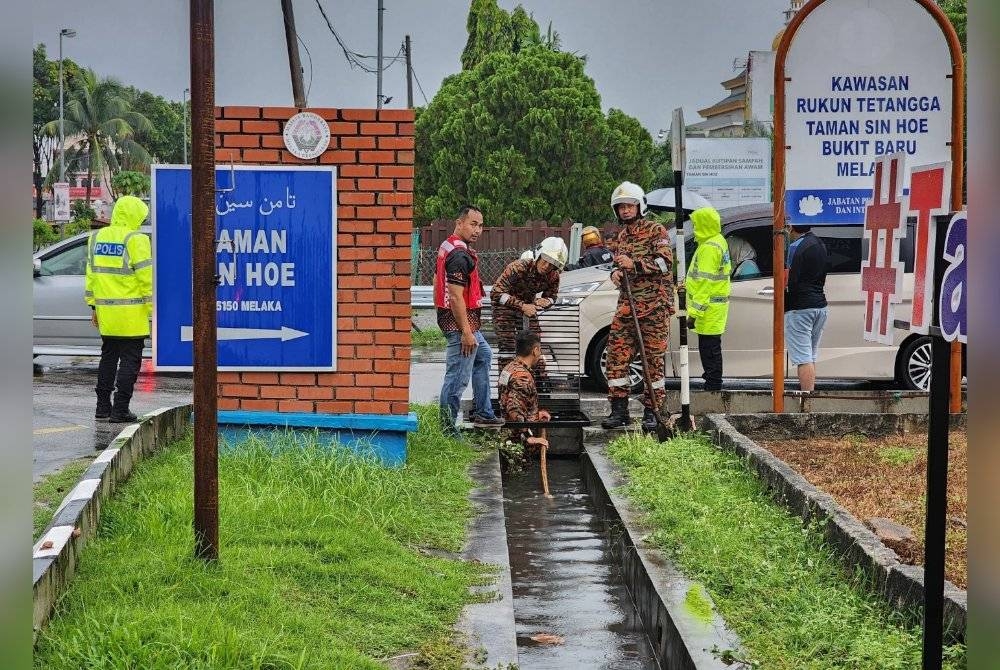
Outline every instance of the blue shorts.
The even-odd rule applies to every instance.
[[[784,327],[786,347],[792,365],[799,365],[816,362],[821,335],[827,319],[828,312],[827,308],[811,308],[787,311],[784,315]]]

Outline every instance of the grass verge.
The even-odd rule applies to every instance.
[[[685,436],[660,444],[651,436],[632,435],[612,441],[608,451],[612,459],[624,468],[630,482],[623,491],[645,511],[654,530],[649,540],[669,555],[683,572],[706,587],[722,617],[741,638],[756,667],[772,670],[866,669],[881,670],[921,667],[921,633],[866,589],[864,576],[847,574],[816,528],[803,527],[800,520],[771,500],[760,481],[734,456],[718,450],[703,436]],[[945,668],[965,668],[965,646],[957,645],[946,649]]]
[[[461,548],[470,514],[468,466],[478,457],[471,447],[444,437],[437,426],[437,408],[417,407],[420,428],[410,438],[407,465],[391,470],[340,449],[336,452],[315,445],[295,446],[292,440],[268,443],[255,438],[219,455],[220,561],[208,566],[192,558],[192,444],[190,435],[139,466],[125,486],[103,510],[99,534],[84,553],[74,583],[36,647],[36,669],[208,669],[273,670],[289,668],[360,669],[385,667],[379,661],[410,650],[433,649],[439,654],[462,607],[471,600],[469,586],[491,580],[486,568],[447,557]]]
[[[411,331],[411,342],[412,346],[417,347],[440,349],[444,349],[447,343],[446,339],[442,331],[436,327],[429,327],[418,331]]]
[[[37,540],[54,515],[56,510],[66,495],[77,483],[93,460],[88,458],[72,461],[59,470],[43,477],[39,482],[33,485],[33,542]]]

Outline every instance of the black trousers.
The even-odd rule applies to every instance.
[[[705,381],[704,389],[708,391],[717,391],[722,389],[723,369],[723,364],[721,344],[721,335],[706,335],[698,334],[698,349],[702,366],[704,371],[702,376]]]
[[[98,410],[111,410],[116,414],[123,414],[127,412],[141,365],[142,352],[145,338],[114,337],[102,336],[102,351],[98,371],[98,377],[96,389]],[[113,409],[111,396],[114,390]]]

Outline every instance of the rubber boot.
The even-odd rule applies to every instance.
[[[644,411],[641,424],[642,429],[646,432],[649,433],[655,432],[657,428],[658,422],[653,410],[647,407]]]
[[[604,429],[610,429],[623,427],[629,425],[631,421],[628,409],[628,397],[624,398],[615,398],[610,400],[611,410],[610,415],[600,423]]]

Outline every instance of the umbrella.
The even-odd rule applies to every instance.
[[[673,210],[675,205],[674,192],[674,187],[668,187],[654,190],[646,194],[647,205],[655,211]],[[706,198],[686,188],[682,187],[682,204],[684,211],[689,213],[697,209],[704,207],[714,207]]]

